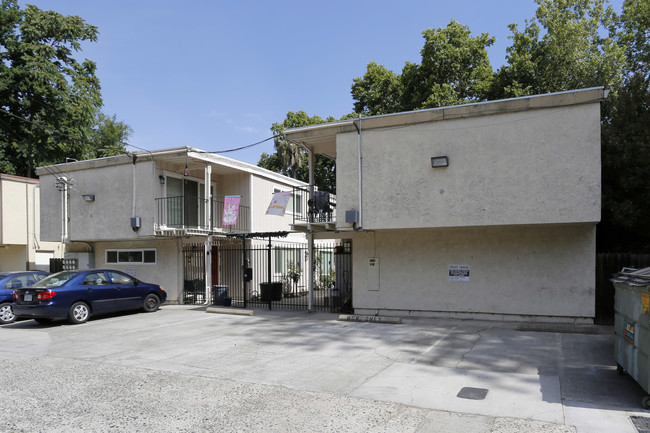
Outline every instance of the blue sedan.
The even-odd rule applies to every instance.
[[[19,318],[31,318],[40,323],[46,323],[59,318],[66,318],[73,324],[85,323],[91,315],[109,313],[118,311],[142,309],[146,312],[155,312],[166,299],[166,293],[161,286],[140,281],[135,278],[117,270],[98,269],[90,270],[63,271],[49,276],[27,288],[14,289],[13,313]]]
[[[11,304],[13,301],[13,294],[15,289],[17,288],[29,286],[49,275],[49,272],[39,271],[15,271],[11,272],[0,272],[0,324],[12,323],[15,319]]]

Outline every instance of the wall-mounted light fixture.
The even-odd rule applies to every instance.
[[[448,167],[449,163],[448,157],[446,156],[438,156],[436,157],[432,157],[431,160],[431,166],[434,168]]]
[[[89,202],[94,202],[95,200],[95,194],[83,194],[82,197],[84,201]]]
[[[159,178],[160,184],[164,185],[165,183],[165,177],[163,175],[159,175]]]
[[[189,176],[189,170],[187,164],[186,164],[184,172],[184,176]]]

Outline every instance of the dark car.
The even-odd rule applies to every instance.
[[[16,271],[12,272],[0,272],[0,324],[13,323],[15,318],[11,305],[13,301],[13,293],[16,288],[31,286],[51,273],[41,271]]]
[[[91,315],[109,313],[118,311],[142,309],[146,312],[155,312],[166,299],[166,293],[161,286],[140,281],[120,271],[107,269],[64,271],[49,276],[26,288],[14,289],[13,313],[19,318],[31,318],[40,323],[46,323],[59,318],[67,318],[70,323],[77,324],[86,322]]]

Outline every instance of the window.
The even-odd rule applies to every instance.
[[[90,273],[85,276],[83,280],[83,285],[103,285],[108,284],[108,282],[104,273],[100,272],[101,273]]]
[[[113,284],[128,285],[134,285],[135,281],[130,277],[124,274],[115,272],[108,272],[109,275]]]
[[[156,249],[126,249],[124,250],[106,250],[106,263],[113,264],[156,264]]]

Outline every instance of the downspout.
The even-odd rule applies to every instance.
[[[357,130],[358,134],[358,190],[359,221],[356,229],[355,227],[355,231],[361,231],[363,228],[363,183],[362,162],[363,158],[362,153],[361,123],[361,114],[359,114],[358,125],[353,122]]]
[[[132,212],[132,218],[136,218],[136,163],[137,157],[134,153],[132,156]]]
[[[67,210],[68,204],[68,198],[67,200],[68,192],[68,179],[62,176],[59,180],[61,183],[61,189],[62,195],[61,199],[62,213],[62,222],[61,243],[63,244],[67,243],[68,239],[68,223],[67,225],[68,214]]]

